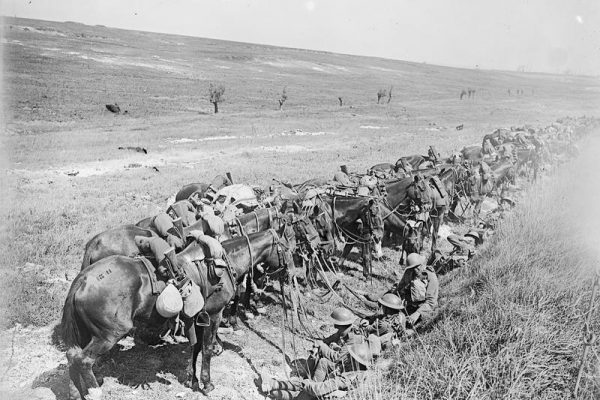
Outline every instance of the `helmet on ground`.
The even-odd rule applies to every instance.
[[[474,239],[477,243],[481,241],[481,237],[479,233],[476,231],[469,231],[468,233],[464,235],[466,237],[470,237]]]
[[[416,253],[412,253],[407,256],[407,269],[413,268],[421,265],[424,263],[424,259],[420,254]]]
[[[351,311],[345,308],[337,308],[331,313],[331,317],[333,320],[335,325],[350,325],[358,318]]]
[[[348,352],[355,361],[364,366],[367,367],[371,365],[373,355],[369,348],[369,343],[361,343],[352,345],[348,348]]]
[[[391,309],[398,310],[404,309],[402,301],[397,295],[390,293],[386,293],[377,301],[382,305]]]

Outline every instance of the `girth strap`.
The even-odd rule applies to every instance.
[[[146,257],[142,256],[136,256],[135,258],[141,261],[147,272],[149,276],[151,285],[152,295],[158,295],[163,291],[166,286],[165,282],[158,280],[156,276],[156,270],[150,261]]]

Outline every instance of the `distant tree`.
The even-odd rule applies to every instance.
[[[339,96],[338,99],[340,107],[343,106],[343,100],[341,96]]]
[[[284,87],[280,97],[278,101],[279,103],[279,110],[281,110],[284,104],[288,97],[287,98],[286,88]]]
[[[511,90],[509,87],[508,91],[508,95],[511,96]]]
[[[388,97],[387,101],[388,105],[390,103],[392,98],[392,94],[393,86],[390,86],[390,88],[388,92]]]
[[[467,96],[467,92],[463,89],[460,94],[460,99],[461,101],[466,94]]]
[[[377,93],[377,104],[379,104],[382,98],[385,98],[388,94],[386,89],[382,88],[383,89],[379,89]]]
[[[218,113],[218,103],[224,101],[225,86],[221,85],[215,85],[212,83],[210,83],[209,88],[209,99],[210,103],[212,103],[214,107],[214,114]]]

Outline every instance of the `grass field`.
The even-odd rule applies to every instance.
[[[3,147],[2,198],[0,306],[4,330],[19,324],[45,328],[57,320],[70,283],[79,269],[85,242],[102,230],[153,215],[182,184],[209,180],[215,175],[229,170],[236,181],[268,185],[273,177],[298,182],[314,177],[329,177],[342,163],[359,172],[378,162],[393,162],[401,155],[424,153],[432,143],[444,154],[476,142],[497,127],[529,124],[542,127],[565,115],[598,115],[600,84],[597,78],[497,71],[467,70],[406,62],[122,30],[76,24],[5,18],[2,42],[4,64],[3,97],[4,130],[0,139]],[[443,278],[443,315],[435,329],[423,336],[428,352],[417,342],[405,345],[395,361],[399,367],[372,394],[380,399],[387,390],[407,398],[439,397],[456,398],[540,397],[557,398],[572,389],[573,372],[577,363],[579,322],[562,317],[589,285],[584,279],[592,261],[572,223],[582,218],[561,211],[591,208],[586,202],[579,208],[565,206],[590,195],[569,199],[567,194],[584,192],[564,188],[571,180],[566,170],[555,184],[536,191],[502,226],[495,241],[470,269]],[[108,382],[109,391],[132,398],[161,398],[178,386],[176,377],[171,387],[154,380],[149,391],[135,392],[131,383],[134,379]],[[273,346],[256,344],[260,336],[252,334],[236,339],[247,359],[260,359],[259,367],[277,371],[266,354],[275,354]],[[213,115],[206,90],[212,81],[227,87],[219,114]],[[275,317],[248,325],[278,344],[278,331],[271,332]],[[374,266],[380,275],[389,275],[396,268],[397,252],[386,248],[387,261]],[[152,356],[147,373],[158,363],[177,377],[181,364]],[[15,373],[13,386],[40,376],[40,370],[22,367],[27,373]],[[393,86],[391,102],[376,105],[376,90]],[[326,323],[331,304],[316,307],[315,327]],[[228,380],[227,366],[238,359],[227,352],[216,379]],[[247,366],[239,386],[252,391],[253,370]],[[117,102],[129,114],[116,116],[106,111],[104,104]],[[476,88],[475,99],[458,100],[461,89]],[[25,358],[37,355],[31,342],[23,341],[22,347]],[[118,146],[143,146],[148,155],[119,150]],[[389,284],[384,278],[362,289],[381,290]],[[289,98],[280,112],[277,101],[284,86]],[[587,379],[585,393],[597,393],[597,387]],[[64,364],[48,368],[57,376],[64,371]],[[61,378],[51,378],[48,385],[56,391]],[[581,269],[559,268],[564,261]],[[140,352],[116,359],[125,362]],[[221,398],[238,397],[226,391]],[[390,381],[400,388],[389,389]]]

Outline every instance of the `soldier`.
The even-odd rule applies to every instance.
[[[330,316],[333,321],[336,332],[321,341],[323,343],[338,349],[346,345],[351,345],[357,343],[362,343],[365,337],[358,332],[357,327],[354,323],[358,318],[357,316],[348,309],[342,307],[334,309]]]
[[[306,400],[320,398],[324,396],[333,394],[338,391],[345,391],[349,389],[359,376],[356,372],[362,372],[367,370],[371,366],[374,355],[378,350],[372,347],[377,347],[377,342],[373,342],[373,346],[366,343],[356,344],[349,347],[347,356],[339,359],[328,372],[322,381],[307,379],[278,380],[265,376],[261,376],[261,390],[272,398],[279,399],[286,399]]]
[[[397,295],[390,293],[385,293],[378,301],[381,307],[381,311],[373,316],[364,319],[359,322],[365,334],[374,334],[382,338],[382,345],[389,343],[394,336],[399,336],[404,332],[406,325],[406,318],[401,312],[404,308],[403,301]]]
[[[407,267],[400,281],[395,284],[389,292],[395,294],[406,302],[406,311],[408,315],[407,324],[415,327],[419,323],[425,322],[431,318],[438,303],[439,283],[436,275],[432,268],[426,265],[424,258],[420,255],[416,253],[408,254],[407,261]]]
[[[481,245],[483,242],[483,236],[481,233],[474,230],[472,230],[463,236],[452,234],[448,235],[447,239],[454,247],[450,255],[453,255],[457,253],[467,254],[469,259],[475,255],[475,247]]]

